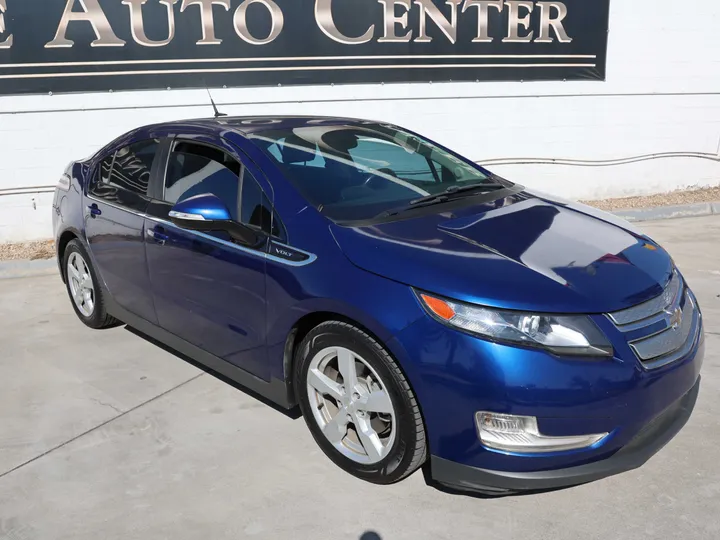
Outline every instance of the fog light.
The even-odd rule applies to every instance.
[[[486,412],[476,412],[476,419],[479,437],[486,447],[509,452],[522,453],[531,453],[554,452],[585,448],[591,446],[605,438],[609,433],[586,435],[553,437],[540,434],[536,417],[511,415]]]

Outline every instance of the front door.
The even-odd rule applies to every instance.
[[[152,170],[160,144],[158,140],[151,139],[129,145],[109,154],[98,164],[89,184],[85,204],[85,231],[92,255],[105,285],[114,301],[123,308],[157,325],[148,272],[143,234],[144,214],[149,203],[148,189]]]
[[[198,232],[181,229],[168,221],[168,213],[175,203],[195,195],[211,193],[222,199],[235,220],[262,229],[270,214],[264,194],[248,169],[224,149],[195,142],[176,140],[172,146],[163,188],[149,206],[146,226],[148,267],[160,326],[179,337],[265,380],[269,380],[270,374],[265,355],[266,319],[265,274],[265,258],[266,244],[250,247],[235,243],[229,235],[219,232]]]

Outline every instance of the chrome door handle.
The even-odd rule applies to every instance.
[[[157,228],[153,229],[146,229],[146,235],[156,241],[159,245],[164,245],[169,238],[168,234],[164,234],[164,233],[162,228]]]

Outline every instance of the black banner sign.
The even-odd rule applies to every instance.
[[[552,1],[528,0],[0,0],[0,94],[201,87],[430,81],[605,80],[609,0],[574,0]]]

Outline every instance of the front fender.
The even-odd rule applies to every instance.
[[[344,319],[352,321],[365,328],[387,347],[394,336],[424,315],[424,311],[410,287],[357,268],[341,255],[333,261],[319,259],[314,263],[305,267],[295,268],[269,262],[267,272],[268,324],[267,340],[272,373],[287,379],[288,374],[284,362],[286,341],[292,331],[304,317],[319,313],[335,314]]]

